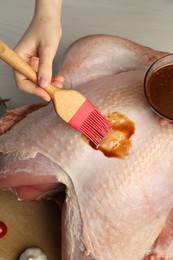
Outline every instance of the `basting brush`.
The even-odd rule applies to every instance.
[[[81,132],[91,141],[97,146],[98,146],[110,129],[111,125],[106,119],[88,99],[78,91],[70,89],[61,89],[56,87],[51,84],[44,89],[50,96],[54,104],[55,109],[58,115],[66,122],[74,128]],[[37,84],[37,74],[20,56],[4,43],[5,42],[0,41],[0,58],[9,65],[16,70],[22,74],[28,79]]]

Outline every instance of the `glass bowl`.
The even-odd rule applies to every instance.
[[[147,100],[153,111],[163,118],[165,118],[170,121],[173,121],[173,54],[169,54],[169,55],[164,56],[153,63],[149,68],[145,76],[144,83],[144,90],[145,96]]]

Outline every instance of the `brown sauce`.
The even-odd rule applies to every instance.
[[[94,149],[102,151],[105,156],[110,157],[120,158],[122,159],[129,154],[129,150],[131,146],[131,142],[130,137],[134,134],[135,130],[135,127],[133,122],[124,115],[118,112],[114,112],[107,115],[106,118],[112,125],[111,129],[103,140],[97,148],[91,143],[93,142],[89,142],[90,144]]]
[[[165,66],[158,69],[152,74],[148,80],[148,82],[146,88],[146,93],[148,98],[151,105],[156,111],[157,112],[163,116],[169,119],[173,119],[173,63],[169,65]]]

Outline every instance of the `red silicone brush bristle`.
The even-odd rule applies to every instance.
[[[68,123],[73,127],[80,131],[81,132],[90,140],[97,146],[98,146],[103,139],[111,128],[111,125],[106,119],[96,108],[90,101],[86,99],[86,100],[80,108]]]

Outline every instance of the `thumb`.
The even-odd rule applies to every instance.
[[[44,46],[40,48],[39,53],[39,58],[38,75],[38,82],[39,86],[43,87],[43,88],[47,86],[51,83],[52,75],[52,65],[55,54],[56,53],[52,50],[51,46],[48,46],[44,47]]]

